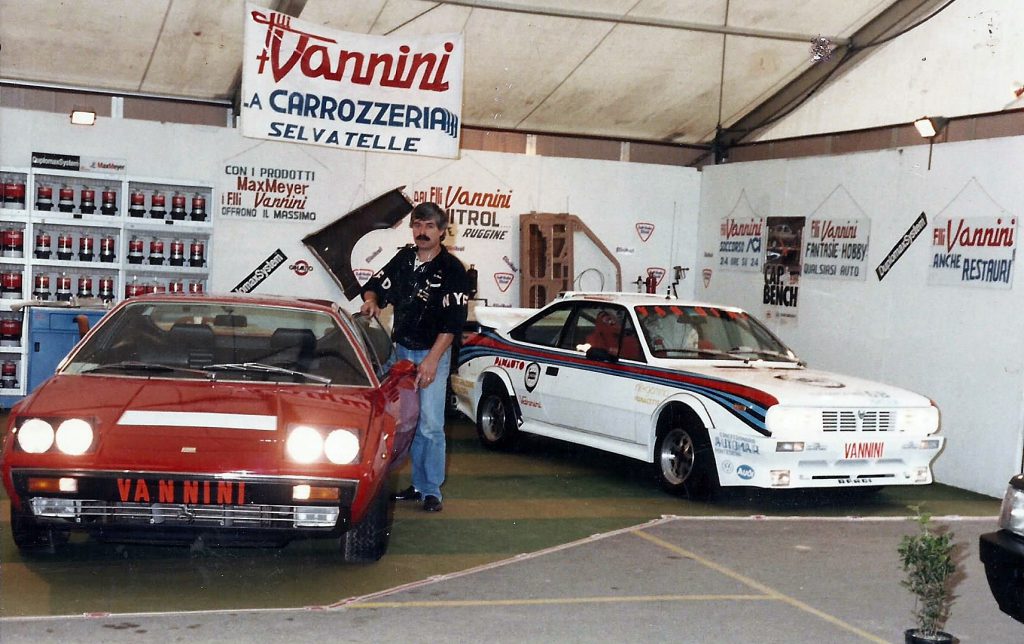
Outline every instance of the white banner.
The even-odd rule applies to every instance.
[[[758,272],[762,269],[761,262],[764,256],[763,245],[764,220],[759,217],[727,217],[721,220],[718,247],[719,266],[721,269],[754,272]]]
[[[942,217],[933,222],[931,264],[928,280],[930,284],[945,285],[956,285],[1011,289],[1016,247],[1017,217],[1010,215],[978,217]]]
[[[810,219],[809,224],[810,233],[804,245],[802,274],[807,277],[865,280],[868,272],[866,263],[870,228],[870,219],[824,219],[815,217]]]
[[[246,137],[320,145],[344,149],[458,158],[463,84],[464,46],[462,34],[422,36],[382,36],[347,33],[297,19],[258,6],[246,4],[241,117],[241,132]]]

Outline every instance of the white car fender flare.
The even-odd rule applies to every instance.
[[[647,445],[648,457],[649,461],[653,461],[655,447],[657,440],[657,429],[658,421],[668,406],[675,404],[685,405],[695,413],[710,433],[715,426],[703,399],[695,395],[687,393],[676,393],[667,398],[659,404],[651,415]]]
[[[475,385],[475,392],[474,399],[478,407],[483,394],[483,384],[489,375],[498,378],[504,387],[509,398],[512,403],[517,422],[517,424],[522,424],[522,415],[515,387],[509,374],[505,369],[498,367],[491,366],[486,368],[480,372]],[[478,410],[474,409],[474,416]]]

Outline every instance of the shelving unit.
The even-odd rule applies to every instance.
[[[213,228],[209,208],[214,202],[213,184],[195,181],[34,168],[0,167],[3,200],[0,204],[0,405],[6,407],[27,393],[30,356],[23,312],[12,310],[12,303],[36,300],[30,306],[62,305],[71,298],[98,297],[112,304],[127,297],[152,292],[201,292],[207,290]]]

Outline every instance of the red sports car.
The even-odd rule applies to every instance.
[[[154,295],[125,300],[101,320],[58,367],[56,374],[12,409],[3,449],[2,478],[11,500],[11,527],[18,548],[55,547],[64,543],[71,531],[85,531],[105,540],[189,543],[201,535],[207,543],[284,543],[299,537],[338,537],[343,561],[364,562],[380,559],[388,546],[393,508],[388,474],[405,459],[419,413],[412,362],[401,361],[387,368],[392,346],[386,332],[373,320],[350,316],[330,302],[267,297]]]

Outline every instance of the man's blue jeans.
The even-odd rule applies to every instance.
[[[427,387],[419,389],[419,399],[420,407],[418,425],[411,445],[412,475],[412,484],[424,498],[429,495],[442,499],[440,488],[445,478],[446,453],[445,414],[447,387],[451,356],[450,347],[439,360],[435,378]],[[418,366],[428,354],[429,350],[413,350],[396,343],[395,359],[408,359]]]

